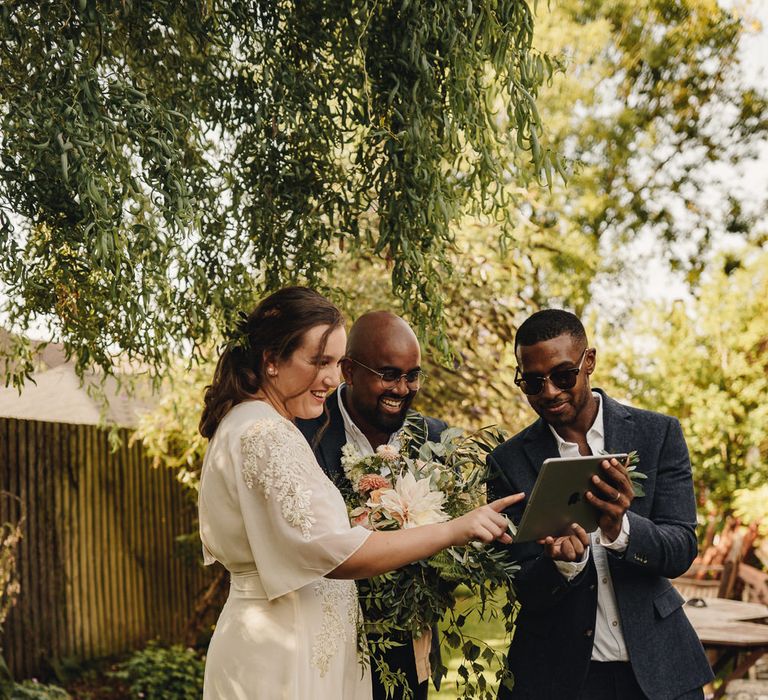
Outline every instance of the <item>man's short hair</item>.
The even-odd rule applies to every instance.
[[[583,325],[575,314],[561,309],[545,309],[536,312],[523,322],[516,333],[514,346],[516,351],[519,345],[528,346],[558,337],[565,334],[571,335],[574,339],[587,341],[587,336]]]

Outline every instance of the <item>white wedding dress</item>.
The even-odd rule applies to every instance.
[[[205,668],[204,700],[370,700],[372,691],[369,670],[361,665],[357,653],[359,609],[354,581],[329,579],[324,576],[355,552],[371,533],[362,527],[351,527],[341,494],[319,467],[306,440],[296,427],[263,401],[248,401],[235,406],[223,419],[211,441],[203,463],[199,496],[200,531],[206,564],[219,560],[231,573],[231,589],[211,640]]]

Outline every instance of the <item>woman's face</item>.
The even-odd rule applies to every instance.
[[[330,326],[326,325],[319,325],[310,329],[304,334],[301,344],[288,359],[267,364],[267,384],[271,392],[277,394],[288,418],[298,418],[309,419],[318,417],[323,413],[325,400],[330,390],[336,387],[340,380],[340,372],[339,363],[345,352],[346,342],[346,333],[343,327],[335,327],[327,337],[325,348],[321,348],[321,339]],[[270,369],[276,370],[276,374],[270,376]]]

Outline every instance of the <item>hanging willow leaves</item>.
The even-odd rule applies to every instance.
[[[445,351],[440,284],[450,272],[451,225],[467,213],[486,213],[508,230],[514,207],[503,184],[513,178],[550,180],[555,161],[545,144],[535,103],[540,85],[553,73],[552,61],[532,50],[533,18],[530,6],[519,0],[449,0],[439,3],[396,1],[151,2],[80,0],[76,2],[13,2],[0,6],[0,280],[6,294],[4,315],[14,330],[42,324],[76,357],[79,370],[95,365],[110,373],[120,354],[159,373],[180,346],[199,348],[257,294],[296,281],[322,286],[339,245],[357,246],[390,262],[393,289],[415,321]],[[510,169],[509,153],[529,152],[528,164]]]

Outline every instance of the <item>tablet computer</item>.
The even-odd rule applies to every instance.
[[[551,458],[544,461],[514,537],[514,543],[533,541],[549,536],[558,536],[564,534],[572,523],[577,523],[589,533],[598,528],[598,511],[585,499],[585,492],[592,487],[591,477],[598,473],[600,463],[606,459],[615,458],[622,462],[626,460],[627,454],[604,454],[566,458]]]

